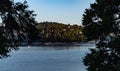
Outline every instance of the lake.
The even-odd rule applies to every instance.
[[[78,46],[79,45],[71,46],[37,46],[27,47],[23,46],[25,47],[20,47],[20,49],[16,51],[13,51],[10,53],[11,57],[0,60],[0,71],[86,71],[83,62],[82,62],[85,55],[90,52],[89,49],[89,48],[93,48],[96,46],[93,44],[81,44]]]

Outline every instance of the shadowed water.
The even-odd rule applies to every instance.
[[[85,54],[89,52],[89,48],[93,48],[95,46],[92,44],[93,45],[89,44],[91,45],[87,44],[89,45],[72,46],[34,46],[27,48],[29,47],[19,47],[21,48],[17,51],[12,52],[10,53],[11,57],[1,60],[0,61],[0,71],[86,71],[85,68],[84,64],[83,64],[82,60],[85,55]]]

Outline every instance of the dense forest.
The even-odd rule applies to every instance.
[[[39,36],[38,41],[43,42],[78,42],[83,40],[83,35],[82,31],[83,27],[81,26],[76,25],[72,25],[68,24],[68,25],[60,23],[54,22],[41,22],[40,24],[39,22],[37,26],[36,24],[36,28],[39,30],[38,34]]]

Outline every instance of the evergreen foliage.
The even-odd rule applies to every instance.
[[[120,0],[96,0],[96,2],[90,5],[90,8],[85,10],[85,12],[83,16],[83,21],[82,19],[84,28],[83,31],[84,35],[86,36],[88,40],[97,40],[96,49],[91,49],[91,53],[87,54],[87,55],[84,59],[84,63],[87,67],[87,70],[90,71],[120,71],[119,67],[120,65],[120,34]]]
[[[28,33],[31,33],[30,29],[32,28],[30,27],[35,28],[35,24],[36,22],[34,17],[37,15],[33,13],[35,12],[28,9],[29,6],[28,6],[26,1],[22,2],[24,3],[18,2],[15,3],[13,0],[0,0],[0,17],[2,21],[2,26],[0,28],[0,58],[8,57],[9,56],[8,53],[12,50],[17,50],[19,45],[20,45],[21,41],[23,41],[24,38],[25,40],[25,35],[28,34],[29,37],[29,34]],[[32,30],[35,31],[35,30],[36,29]]]

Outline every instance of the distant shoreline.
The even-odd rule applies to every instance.
[[[82,44],[95,44],[95,42],[34,42],[32,43],[23,43],[19,46],[80,46]]]

